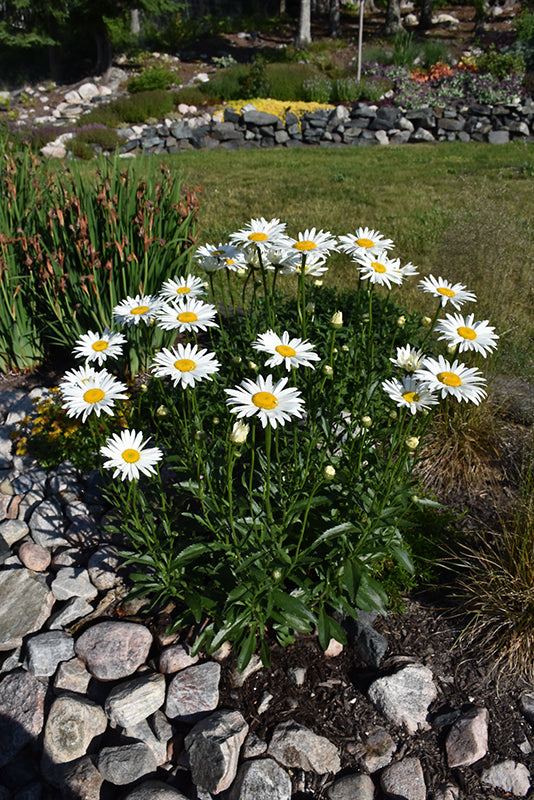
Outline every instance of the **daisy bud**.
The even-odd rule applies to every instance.
[[[331,318],[330,323],[331,327],[336,328],[342,327],[343,323],[343,316],[342,311],[339,310],[335,312]]]
[[[208,437],[205,431],[201,430],[199,430],[195,432],[195,440],[200,441],[206,441]]]
[[[220,421],[220,419],[216,416],[214,416],[212,420],[213,425],[218,425]]]
[[[400,315],[402,316],[399,316],[396,323],[398,327],[404,327],[404,326],[406,322],[406,318],[404,315]]]
[[[452,355],[453,354],[455,353],[457,349],[457,345],[455,344],[449,344],[447,347],[447,349],[448,353]]]
[[[323,473],[326,480],[333,480],[336,474],[336,472],[335,468],[331,465],[326,465],[324,468]]]
[[[419,437],[413,436],[411,436],[407,438],[405,443],[408,450],[413,451],[418,448],[419,442]]]
[[[414,494],[411,498],[413,503],[417,503],[419,502],[419,498],[418,496]]]
[[[282,574],[281,570],[277,569],[275,569],[272,574],[274,580],[279,580],[282,578]]]
[[[143,383],[141,385],[140,383],[139,390],[140,392],[145,393],[148,391],[148,385]]]
[[[398,415],[396,411],[395,410],[391,410],[389,414],[389,418],[393,421],[394,421],[397,419]]]
[[[249,361],[248,364],[249,368],[254,371],[257,372],[259,368],[257,364],[255,362],[251,361]]]
[[[250,428],[248,424],[236,421],[233,426],[232,430],[229,437],[232,443],[238,445],[244,444],[247,438]]]
[[[361,423],[362,427],[367,428],[369,428],[372,424],[372,420],[370,416],[364,415],[361,419]]]
[[[169,410],[166,406],[162,405],[161,405],[157,408],[156,412],[156,416],[163,418],[167,417],[169,414]]]
[[[233,366],[239,366],[242,362],[242,358],[239,356],[234,356],[233,358],[232,356],[231,362]]]
[[[307,314],[311,315],[315,313],[315,304],[316,303],[310,302],[306,305],[306,309],[305,309]]]
[[[342,345],[342,351],[348,352],[350,348],[349,347],[348,345]]]
[[[319,279],[315,279],[317,280],[314,280],[314,286],[319,288],[323,286],[323,280]]]
[[[338,352],[338,348],[334,348],[332,352],[333,352],[333,354],[337,355],[339,351]]]
[[[245,268],[241,267],[236,271],[238,276],[238,277],[242,277],[246,275],[247,274],[247,270]]]
[[[332,377],[333,375],[333,369],[331,365],[325,364],[322,369],[324,375],[328,377]]]
[[[427,316],[423,316],[421,320],[421,324],[426,327],[430,326],[431,322],[432,322],[431,318]]]

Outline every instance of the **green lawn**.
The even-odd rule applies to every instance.
[[[500,369],[532,375],[534,362],[534,319],[531,311],[534,298],[534,147],[518,142],[500,146],[457,142],[396,147],[314,148],[241,151],[194,151],[181,153],[168,159],[174,168],[183,172],[189,185],[201,185],[202,224],[199,242],[220,243],[252,217],[278,217],[287,222],[290,234],[308,227],[324,228],[338,234],[354,231],[357,226],[367,225],[394,239],[401,262],[413,261],[424,274],[433,273],[466,284],[478,294],[479,305],[473,309],[476,318],[490,318],[502,335]],[[345,286],[355,282],[356,272],[344,256],[333,257],[327,282]],[[414,291],[415,281],[400,294],[401,301],[422,309],[427,298]]]

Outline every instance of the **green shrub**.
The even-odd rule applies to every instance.
[[[422,48],[414,40],[413,32],[400,32],[396,33],[394,39],[392,63],[397,66],[403,66],[412,67]]]
[[[362,84],[354,78],[345,78],[341,79],[335,80],[333,84],[333,92],[332,99],[337,102],[354,102],[360,99],[362,95]]]
[[[198,106],[210,101],[210,96],[203,92],[201,86],[196,85],[194,86],[185,86],[173,92],[173,101],[176,106],[181,103]]]
[[[451,53],[449,47],[444,43],[440,41],[428,41],[423,43],[420,53],[420,61],[421,65],[424,69],[428,69],[435,64],[439,62],[440,63],[450,64],[451,58]]]
[[[321,75],[317,68],[310,64],[295,64],[273,63],[260,65],[260,69],[253,66],[238,65],[227,70],[222,70],[214,75],[209,82],[201,85],[200,89],[204,94],[223,100],[243,99],[243,91],[248,90],[248,97],[257,96],[269,97],[277,100],[300,101],[308,99],[306,93],[303,89],[303,82],[307,80]],[[258,91],[252,93],[252,87],[249,91],[248,86],[253,87]]]
[[[515,24],[517,36],[520,42],[525,42],[534,39],[534,11],[525,8],[516,19]]]
[[[109,151],[113,151],[121,144],[121,140],[116,131],[107,127],[90,125],[82,127],[76,131],[75,139],[80,142],[85,142],[97,145],[103,149]]]
[[[79,140],[76,137],[67,142],[67,148],[73,155],[76,158],[87,161],[92,160],[95,156],[95,149],[87,142]]]
[[[122,123],[134,124],[144,122],[151,117],[160,119],[170,112],[174,106],[174,97],[173,92],[159,91],[141,92],[130,97],[118,98],[108,104],[95,108],[81,118],[84,123],[88,125],[97,123],[111,127],[117,127]]]
[[[176,76],[172,71],[161,66],[157,66],[146,70],[128,82],[127,88],[130,93],[135,93],[159,90],[165,90],[170,88],[176,81]]]
[[[240,80],[243,98],[252,98],[256,97],[265,98],[271,96],[271,86],[267,76],[265,62],[258,54],[254,59],[246,76]]]
[[[208,82],[202,84],[199,88],[204,94],[223,100],[229,100],[240,99],[242,91],[242,83],[247,77],[249,73],[249,68],[245,65],[236,65],[232,67],[218,71]]]
[[[480,73],[488,73],[501,80],[513,75],[520,75],[524,73],[526,69],[525,60],[520,52],[507,52],[497,51],[494,45],[491,45],[486,52],[477,57],[476,62],[476,67]]]
[[[333,87],[331,81],[324,76],[316,76],[303,82],[303,88],[305,96],[305,100],[310,102],[325,103],[330,102],[333,92]]]

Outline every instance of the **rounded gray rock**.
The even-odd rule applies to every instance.
[[[196,785],[213,794],[219,793],[230,787],[236,775],[240,749],[248,732],[248,725],[241,714],[237,711],[222,709],[197,723],[187,735],[184,740],[189,759],[193,781]]]
[[[144,743],[138,742],[119,746],[103,748],[97,757],[97,766],[100,773],[105,780],[115,785],[126,785],[140,778],[153,772],[157,769],[156,759],[150,747]]]
[[[249,761],[241,765],[229,794],[229,800],[290,800],[292,792],[292,784],[289,776],[274,760],[266,758]]]
[[[129,728],[146,719],[161,707],[165,701],[165,692],[166,688],[165,679],[162,674],[150,673],[118,685],[112,689],[105,702],[105,711],[111,722],[125,728]]]
[[[378,710],[394,723],[398,725],[404,725],[410,734],[415,734],[419,728],[428,729],[427,715],[429,706],[437,696],[437,691],[431,670],[424,666],[418,664],[414,664],[401,669],[395,674],[378,679],[371,684],[368,691],[368,696]]]
[[[526,766],[509,759],[498,763],[483,771],[481,775],[481,781],[495,788],[520,797],[524,797],[530,791],[530,773]]]
[[[35,575],[25,568],[8,570],[0,574],[0,651],[6,651],[14,649],[20,646],[25,636],[41,629],[50,614],[54,599],[44,580],[43,576]]]
[[[328,800],[373,800],[375,789],[373,782],[369,776],[365,774],[354,774],[344,776],[336,780],[328,790]]]
[[[149,780],[141,784],[132,790],[125,796],[123,800],[188,800],[188,798],[179,791],[162,782],[155,780]]]
[[[25,664],[29,672],[37,676],[53,676],[60,662],[67,661],[74,657],[74,642],[71,636],[60,630],[55,630],[38,634],[29,639],[26,643],[27,656]]]
[[[43,728],[44,720],[44,703],[46,691],[46,683],[26,672],[19,671],[10,673],[0,682],[0,767],[5,766],[30,741],[37,738]]]
[[[340,770],[341,765],[337,747],[326,738],[318,735],[306,727],[291,720],[276,725],[267,754],[275,759],[281,764],[288,767],[294,767],[319,774],[336,773]]]
[[[380,781],[381,787],[386,795],[397,800],[426,800],[426,788],[423,771],[419,759],[413,758],[406,758],[387,767],[382,771]]]
[[[152,635],[146,627],[137,623],[110,621],[104,621],[96,624],[82,633],[75,643],[75,654],[85,662],[90,673],[100,680],[115,680],[131,675],[146,661],[152,641]]]
[[[107,719],[103,710],[100,706],[84,697],[76,697],[68,695],[64,695],[57,698],[51,707],[45,728],[43,748],[43,769],[46,774],[50,774],[53,765],[62,764],[73,761],[86,755],[99,736],[107,729]]]
[[[212,662],[208,662],[189,667],[179,672],[172,680],[168,687],[165,713],[171,719],[178,719],[186,721],[193,721],[217,707],[219,700],[219,684],[221,668],[219,664]]]

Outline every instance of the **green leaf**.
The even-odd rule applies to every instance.
[[[256,648],[256,634],[255,629],[252,629],[242,645],[240,646],[237,664],[237,668],[239,672],[242,672],[248,664]]]
[[[330,619],[323,606],[321,606],[318,618],[318,635],[319,643],[322,649],[326,651],[331,637],[330,632]]]
[[[348,521],[332,527],[323,532],[307,549],[307,551],[311,551],[317,547],[322,542],[338,534],[357,530],[352,522]]]
[[[284,612],[283,616],[286,622],[292,627],[301,632],[308,632],[311,626],[316,624],[316,619],[314,615],[307,606],[294,596],[285,593],[278,589],[273,592],[273,601]]]
[[[403,547],[394,543],[390,548],[393,555],[399,564],[411,574],[415,573],[414,572],[414,565],[412,560],[407,550]]]
[[[361,565],[359,560],[354,560],[346,559],[343,565],[343,576],[342,574],[343,583],[351,600],[354,602],[356,597],[361,577]]]
[[[374,609],[385,616],[386,610],[387,596],[381,585],[375,580],[369,576],[363,574],[359,586],[356,597],[356,603],[358,608],[365,611],[374,611]]]

